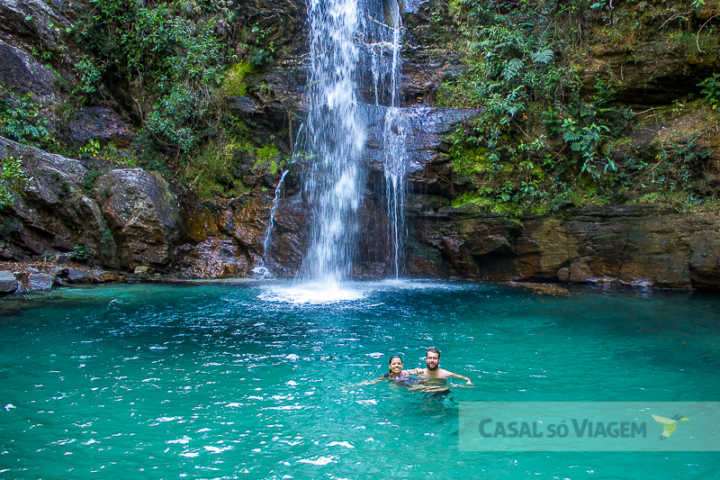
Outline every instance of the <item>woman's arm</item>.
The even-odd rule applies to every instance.
[[[376,378],[376,379],[364,381],[357,384],[357,386],[359,386],[372,385],[380,382],[385,379],[385,376],[383,376]]]

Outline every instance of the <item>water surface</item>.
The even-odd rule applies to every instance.
[[[541,297],[497,286],[419,281],[352,284],[347,292],[330,292],[337,301],[322,304],[322,285],[312,286],[310,297],[281,283],[181,285],[124,285],[85,289],[64,289],[29,302],[13,299],[0,302],[0,478],[251,478],[255,479],[476,478],[641,479],[718,478],[720,453],[573,453],[461,452],[458,448],[458,404],[462,401],[532,400],[553,401],[719,401],[720,298],[697,294],[583,291],[568,298]],[[441,366],[473,378],[475,389],[453,389],[452,400],[436,401],[385,383],[359,387],[357,383],[383,374],[390,354],[401,353],[407,369],[421,366],[424,350],[433,344],[442,350]]]

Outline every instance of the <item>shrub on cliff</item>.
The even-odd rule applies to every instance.
[[[591,49],[603,52],[613,47],[609,43],[593,44],[596,29],[609,38],[635,25],[632,35],[642,37],[641,26],[647,22],[653,33],[699,13],[700,5],[689,2],[668,6],[660,2],[643,2],[644,7],[586,0],[559,0],[542,2],[451,0],[446,13],[460,32],[454,48],[463,53],[464,71],[445,81],[437,91],[439,105],[478,108],[482,111],[473,121],[461,126],[449,136],[450,154],[456,172],[470,179],[470,188],[461,189],[455,203],[474,202],[498,213],[538,213],[572,204],[581,205],[591,202],[622,201],[629,192],[684,191],[691,200],[716,195],[712,189],[700,188],[696,180],[708,176],[707,152],[698,132],[690,132],[674,144],[694,146],[690,149],[663,143],[656,159],[639,160],[628,136],[638,119],[616,89],[631,87],[607,73],[588,75],[582,70],[589,67],[581,63]],[[690,62],[714,62],[717,42],[705,41],[701,34],[712,38],[717,29],[709,17],[704,23],[696,22]],[[676,178],[673,182],[644,181],[652,171],[684,172],[662,178]],[[704,95],[711,104],[715,95],[713,76],[700,83]],[[676,55],[690,55],[669,40],[664,47]],[[684,39],[690,21],[676,26]],[[664,33],[670,40],[678,36],[674,30]],[[692,151],[693,162],[687,162],[687,151]],[[634,89],[649,89],[643,82]],[[688,81],[690,96],[695,82]],[[647,80],[637,74],[636,82]],[[666,20],[656,26],[656,18]],[[673,83],[663,87],[673,91]],[[666,60],[672,66],[680,61]],[[632,63],[632,48],[627,61]]]
[[[20,160],[12,156],[8,156],[1,160],[0,171],[0,209],[12,206],[14,203],[16,195],[20,194],[31,179],[27,177],[22,168],[22,164]]]

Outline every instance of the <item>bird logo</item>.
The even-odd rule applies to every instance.
[[[669,438],[676,430],[679,422],[687,421],[691,420],[688,418],[677,414],[673,417],[669,418],[652,414],[652,418],[657,422],[663,426],[663,430],[660,436],[660,440]]]

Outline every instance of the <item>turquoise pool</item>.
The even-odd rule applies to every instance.
[[[424,281],[353,283],[345,291],[329,292],[318,286],[299,292],[288,284],[269,282],[187,285],[132,285],[60,290],[31,301],[7,299],[0,301],[0,478],[70,478],[429,479],[720,479],[720,453],[594,453],[461,452],[458,447],[458,404],[463,401],[720,401],[720,298],[707,294],[581,290],[566,298],[532,296],[523,291],[498,286]],[[476,388],[455,389],[443,402],[384,383],[358,387],[357,383],[386,373],[389,354],[401,353],[407,369],[422,366],[425,349],[433,344],[442,351],[441,366],[472,378]],[[318,302],[327,295],[335,302]]]

